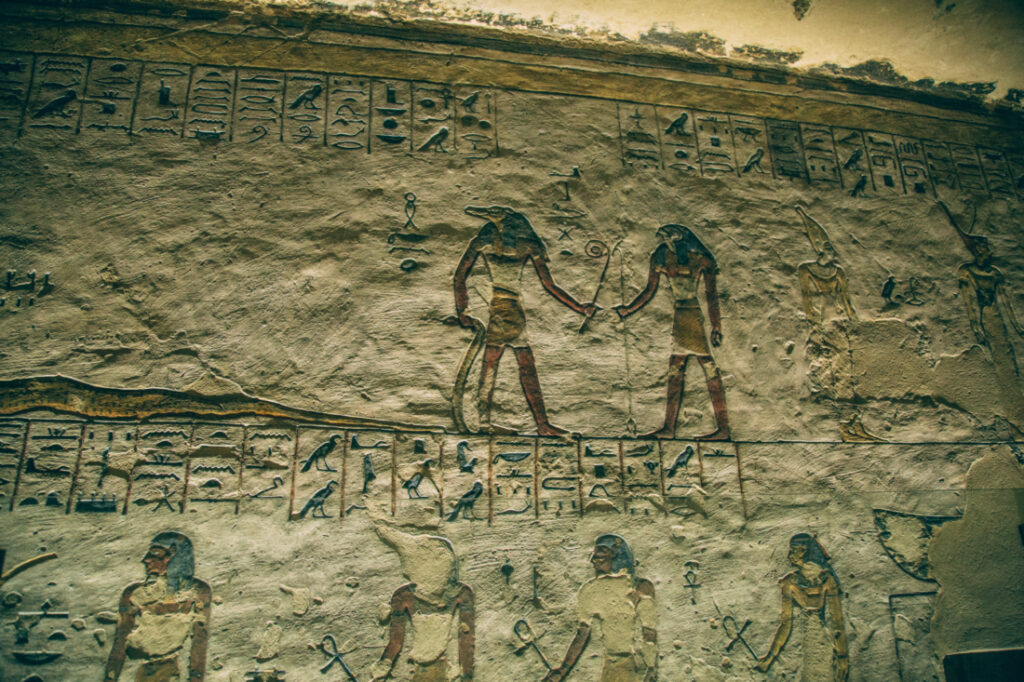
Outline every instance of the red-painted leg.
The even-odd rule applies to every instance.
[[[519,366],[520,381],[527,401],[533,414],[539,435],[544,436],[564,436],[569,435],[569,431],[550,424],[548,420],[533,356],[532,351],[529,347],[514,348],[514,350]]]
[[[681,403],[685,380],[685,370],[689,355],[671,355],[669,362],[666,396],[665,419],[662,427],[639,437],[643,438],[670,439],[675,437],[676,424]]]

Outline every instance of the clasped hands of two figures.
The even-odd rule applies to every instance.
[[[468,329],[474,328],[475,324],[475,320],[463,311],[457,311],[457,317],[458,321],[461,326]],[[582,306],[582,314],[588,319],[593,317],[598,312],[605,309],[593,303],[589,303]],[[716,328],[711,331],[710,336],[711,345],[716,347],[720,346],[722,339],[722,334],[721,330]],[[632,313],[625,304],[620,304],[612,308],[618,315],[620,319],[623,319]]]

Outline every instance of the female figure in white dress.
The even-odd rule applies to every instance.
[[[800,678],[803,682],[846,682],[849,674],[849,657],[840,597],[839,581],[831,566],[829,557],[814,536],[801,532],[790,539],[789,560],[797,569],[781,578],[781,619],[768,654],[761,658],[755,669],[766,672],[778,656],[791,634],[794,610],[805,612],[805,630]]]

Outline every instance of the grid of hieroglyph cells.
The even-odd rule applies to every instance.
[[[700,513],[708,489],[719,498],[745,503],[738,443],[706,444],[676,440],[593,438],[560,439],[531,436],[498,436],[345,428],[311,424],[241,424],[234,421],[178,421],[156,422],[13,418],[0,421],[0,510],[17,514],[37,510],[45,513],[130,514],[138,511],[176,513],[218,510],[229,514],[252,513],[290,520],[343,519],[359,513],[438,518],[446,522],[495,522],[607,512],[667,518]]]
[[[497,122],[498,92],[494,89],[336,74],[24,53],[4,53],[0,55],[0,143],[19,137],[78,135],[112,135],[324,147],[347,153],[410,153],[454,154],[474,160],[498,155]],[[621,161],[627,168],[656,168],[668,174],[724,178],[768,178],[845,191],[854,196],[911,194],[942,198],[965,193],[1011,198],[1024,193],[1024,150],[1005,150],[899,136],[884,132],[667,106],[617,102]]]
[[[853,196],[918,195],[943,198],[964,193],[1013,198],[1024,192],[1024,152],[1008,153],[999,150],[899,136],[883,132],[681,108],[619,102],[618,106],[619,134],[622,163],[627,167],[660,169],[673,175],[696,175],[725,179],[762,178],[845,191]]]
[[[414,152],[456,154],[471,159],[487,158],[497,152],[497,94],[490,89],[334,74],[54,55],[0,54],[0,138],[79,135],[185,138],[259,145],[271,143],[327,147],[342,153],[397,153]]]

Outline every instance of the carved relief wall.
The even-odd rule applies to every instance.
[[[0,304],[6,339],[0,358],[0,524],[6,556],[0,588],[2,679],[418,680],[941,679],[940,656],[968,648],[1020,647],[1024,607],[1019,589],[1000,595],[1002,627],[977,626],[985,617],[956,543],[981,551],[975,533],[1002,533],[982,584],[991,592],[1019,577],[1020,547],[1006,537],[1024,522],[1011,507],[996,531],[987,497],[965,497],[969,467],[988,489],[1019,489],[1024,412],[1021,237],[1024,155],[1019,123],[967,107],[889,98],[836,80],[832,90],[699,73],[669,64],[606,63],[575,54],[505,53],[470,32],[423,45],[361,25],[295,37],[268,23],[233,32],[189,18],[83,9],[65,24],[48,8],[9,10],[0,62],[0,170],[3,250],[8,268]],[[944,541],[933,563],[928,544],[935,533]]]

